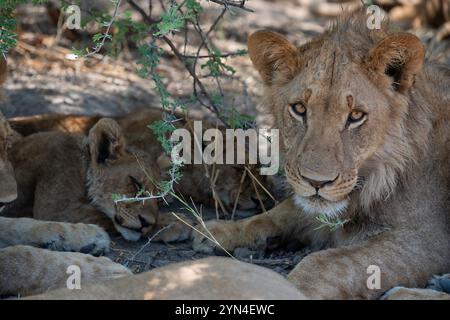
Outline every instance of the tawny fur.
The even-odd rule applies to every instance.
[[[158,164],[159,172],[164,176],[170,164],[170,158],[165,155],[160,143],[148,125],[162,119],[164,113],[160,108],[139,108],[128,115],[114,118],[119,124],[129,145],[142,151],[152,157],[152,161]],[[237,199],[236,208],[242,210],[255,209],[259,204],[258,196],[249,174],[246,174],[241,185],[241,181],[245,170],[244,165],[225,165],[217,164],[214,169],[218,176],[214,187],[216,195],[220,200],[228,213],[232,212]],[[87,134],[93,125],[99,120],[99,116],[72,116],[52,114],[45,114],[37,116],[14,118],[10,120],[12,127],[21,134],[25,136],[42,131],[58,131],[62,132]],[[216,206],[211,185],[211,178],[213,166],[200,164],[186,164],[182,169],[183,175],[179,183],[175,184],[175,191],[188,199],[210,206]],[[184,114],[175,114],[179,120],[173,124],[178,128],[185,128],[193,134],[193,119],[186,120]],[[255,166],[248,166],[254,175],[267,189],[272,190],[264,176],[260,176]],[[258,191],[260,199],[267,205],[268,195],[260,187]],[[216,124],[202,121],[203,129],[216,128]],[[218,125],[217,128],[225,135],[223,126]]]
[[[57,290],[37,296],[30,297],[29,299],[45,300],[76,299],[88,299],[155,300],[168,299],[175,300],[220,300],[241,299],[254,300],[252,299],[273,300],[284,299],[288,300],[299,299],[304,299],[301,293],[290,283],[280,275],[266,268],[226,258],[211,257],[209,258],[182,262],[155,269],[144,273],[85,286],[82,290]]]
[[[450,271],[449,212],[450,153],[450,73],[449,69],[424,59],[424,47],[415,36],[404,33],[391,34],[386,21],[381,30],[369,30],[366,26],[366,15],[362,12],[353,16],[345,15],[325,34],[293,51],[292,44],[276,33],[260,31],[249,38],[249,53],[266,86],[264,104],[274,119],[274,127],[280,129],[287,179],[295,195],[267,213],[237,222],[212,222],[208,229],[228,251],[243,246],[264,248],[269,238],[280,237],[285,241],[297,240],[321,250],[304,258],[287,277],[309,298],[376,298],[393,286],[421,287],[434,275]],[[323,227],[316,217],[321,214],[349,221],[335,232]],[[369,265],[377,265],[381,271],[381,289],[370,289],[366,286]],[[200,235],[194,234],[194,249],[210,253],[214,245]],[[367,113],[360,124],[351,123],[347,120],[352,109]],[[300,103],[306,106],[306,118],[293,114],[291,106]],[[326,182],[316,189],[311,185],[312,180]]]
[[[0,297],[7,296],[21,296],[40,293],[50,289],[65,286],[68,277],[67,268],[71,265],[78,266],[83,274],[82,281],[83,285],[91,281],[97,281],[131,274],[128,269],[105,258],[96,258],[85,253],[99,255],[109,250],[110,240],[105,231],[94,225],[39,221],[27,218],[12,218],[0,217]],[[21,140],[21,136],[11,128],[1,112],[0,113],[0,210],[1,212],[7,204],[16,200],[18,192],[14,169],[8,157],[12,147]],[[0,57],[0,86],[6,78],[6,62]],[[49,250],[68,251],[78,251],[83,253],[67,253],[51,251]]]
[[[29,215],[37,219],[67,222],[79,222],[96,224],[110,231],[115,229],[127,239],[134,241],[163,227],[160,223],[157,200],[115,203],[113,199],[114,193],[120,196],[135,197],[141,189],[157,194],[155,183],[160,179],[151,156],[127,145],[126,140],[119,125],[113,119],[101,119],[89,132],[88,136],[57,132],[46,132],[34,134],[24,138],[16,143],[11,150],[10,159],[15,169],[19,192],[18,199],[3,210],[6,216],[21,216],[28,211]],[[170,228],[159,236],[163,240],[169,239],[180,240],[187,237],[190,230],[186,227],[181,228]],[[178,223],[174,217],[171,222]],[[169,219],[163,219],[167,225]],[[173,232],[178,233],[178,238]]]

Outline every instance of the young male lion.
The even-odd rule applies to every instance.
[[[257,31],[248,40],[249,54],[265,85],[265,106],[274,118],[274,126],[280,130],[287,179],[295,194],[267,213],[237,222],[211,222],[208,229],[227,251],[244,246],[264,248],[268,240],[279,237],[286,241],[296,238],[306,244],[322,250],[305,257],[287,277],[309,298],[376,298],[393,286],[421,287],[432,275],[450,271],[450,223],[449,219],[450,147],[450,70],[425,59],[425,49],[418,38],[410,33],[391,33],[387,22],[377,31],[366,28],[366,14],[342,17],[330,31],[298,48],[276,32]],[[213,244],[199,234],[195,234],[193,246],[197,251],[212,252]],[[318,221],[318,216],[342,224],[341,228],[327,228]],[[379,270],[380,281],[375,281]]]
[[[82,284],[89,282],[118,277],[131,274],[126,268],[104,257],[98,259],[83,252],[98,255],[108,251],[110,241],[108,235],[100,228],[94,225],[39,221],[26,218],[10,218],[0,217],[0,296],[9,296],[26,295],[40,293],[52,288],[58,288],[66,285],[68,275],[67,268],[72,265],[78,266],[82,274]],[[22,138],[11,128],[0,111],[0,212],[10,203],[17,199],[17,185],[13,166],[8,158],[12,146]],[[6,78],[6,61],[0,57],[0,86]],[[63,251],[76,251],[83,253],[50,251],[41,248]]]

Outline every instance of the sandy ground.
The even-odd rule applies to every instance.
[[[54,30],[49,28],[45,10],[35,9],[31,15],[27,15],[23,13],[24,29],[20,37],[21,42],[10,56],[10,77],[5,87],[8,100],[0,104],[0,108],[7,117],[24,116],[52,112],[64,114],[102,115],[106,116],[123,115],[140,106],[157,106],[158,100],[153,91],[153,85],[150,80],[140,78],[134,73],[135,65],[125,59],[115,60],[94,58],[83,63],[64,60],[64,56],[70,51],[58,45],[50,45]],[[224,53],[244,48],[248,34],[258,29],[269,28],[284,34],[299,45],[327,28],[330,20],[314,16],[306,5],[312,2],[307,0],[291,1],[274,1],[252,0],[248,6],[256,11],[249,13],[235,10],[236,14],[225,19],[221,32],[214,41]],[[201,258],[205,256],[193,252],[189,242],[174,244],[154,243],[144,239],[138,242],[128,242],[120,238],[113,238],[113,247],[109,257],[129,267],[136,273],[180,261]],[[229,103],[247,114],[257,115],[258,104],[261,94],[260,80],[247,57],[239,57],[229,62],[237,70],[242,82],[226,81],[224,86]],[[233,252],[237,258],[265,266],[285,275],[310,251],[306,248],[279,249],[272,252],[256,252],[240,247]],[[183,70],[179,63],[174,63],[170,58],[161,62],[160,71],[164,74],[168,88],[173,95],[181,97],[191,91],[192,81]],[[211,21],[218,11],[212,4],[207,11],[205,22]],[[209,116],[207,112],[194,105],[192,109],[195,116]],[[205,210],[207,217],[215,217],[214,209]],[[260,115],[258,122],[264,124],[266,119]],[[162,210],[182,210],[174,206]],[[238,217],[247,216],[252,213],[241,212]],[[244,84],[247,90],[241,90]]]

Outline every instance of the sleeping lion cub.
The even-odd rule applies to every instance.
[[[251,210],[263,205],[267,207],[271,205],[268,195],[259,187],[259,183],[263,184],[266,189],[272,190],[272,186],[264,176],[259,175],[255,165],[247,166],[251,171],[253,175],[259,182],[253,183],[249,173],[245,173],[245,165],[216,164],[214,169],[218,176],[214,187],[215,197],[221,201],[222,207],[227,213],[231,213],[235,205],[238,210]],[[170,164],[170,159],[166,156],[156,136],[148,126],[153,123],[162,119],[164,112],[160,109],[148,107],[138,109],[125,116],[114,118],[120,126],[128,145],[138,149],[151,157],[161,173],[164,174]],[[25,136],[38,132],[53,131],[88,134],[90,130],[100,118],[99,116],[84,116],[49,114],[45,114],[28,117],[19,117],[10,119],[12,126],[20,133]],[[182,169],[183,174],[180,181],[175,186],[175,191],[181,194],[186,198],[211,207],[215,205],[215,200],[211,186],[211,180],[208,176],[212,175],[212,165],[194,164],[185,164]],[[173,124],[178,128],[185,128],[193,134],[193,119],[187,119],[183,113],[176,113],[177,121]],[[203,130],[210,128],[216,128],[216,124],[206,121],[202,121]],[[224,126],[218,126],[218,130],[225,131]]]
[[[105,231],[94,225],[39,221],[27,218],[8,218],[0,216],[0,297],[7,296],[20,296],[40,293],[51,289],[65,286],[68,277],[67,268],[72,265],[78,266],[82,274],[82,284],[129,275],[131,272],[119,264],[113,263],[108,257],[97,258],[87,254],[100,255],[109,250],[110,240]],[[0,212],[17,199],[18,194],[14,168],[8,158],[12,147],[20,141],[21,137],[10,126],[0,111]],[[6,61],[0,57],[0,86],[6,77]],[[78,251],[76,252],[55,252],[57,251]]]
[[[173,226],[159,235],[156,240],[174,241],[187,239],[190,229],[167,214],[159,214],[157,199],[142,201],[124,201],[118,202],[113,199],[114,194],[134,198],[144,190],[152,194],[158,194],[156,184],[159,180],[152,156],[128,145],[120,127],[115,120],[103,118],[99,120],[90,130],[88,136],[57,132],[45,132],[33,134],[16,142],[10,152],[9,158],[15,170],[19,193],[17,200],[5,208],[4,214],[8,216],[23,215],[27,211],[33,218],[53,221],[89,223],[98,225],[108,230],[115,229],[127,240],[135,241],[158,230],[171,222]]]

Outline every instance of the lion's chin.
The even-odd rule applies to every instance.
[[[336,201],[329,201],[320,197],[304,197],[299,195],[295,195],[294,200],[297,205],[304,210],[305,213],[313,215],[325,215],[331,217],[335,217],[339,216],[345,212],[347,208],[348,204],[348,200]]]

